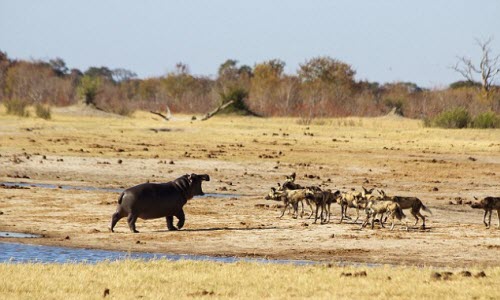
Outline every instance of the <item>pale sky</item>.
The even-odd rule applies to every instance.
[[[500,0],[455,1],[433,0],[408,1],[402,0],[328,1],[318,0],[302,1],[254,0],[250,1],[222,0],[142,1],[116,0],[54,1],[0,0],[0,50],[7,52],[10,58],[47,60],[60,56],[69,67],[84,71],[91,66],[130,69],[142,78],[165,75],[178,61],[188,64],[192,73],[198,75],[215,75],[221,63],[228,59],[236,59],[242,64],[249,65],[276,58],[286,61],[286,73],[296,73],[300,63],[317,56],[330,56],[350,64],[357,72],[356,79],[381,82],[410,81],[424,87],[442,87],[462,78],[449,67],[457,61],[456,57],[467,55],[478,61],[481,52],[474,40],[492,38],[493,53],[500,54]]]

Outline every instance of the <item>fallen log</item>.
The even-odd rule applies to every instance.
[[[167,115],[165,115],[159,112],[154,111],[150,111],[150,113],[157,115],[163,118],[164,120],[169,121],[171,117],[171,113],[169,108],[168,105],[166,109],[167,111]]]
[[[231,100],[227,102],[222,104],[218,107],[212,111],[206,114],[201,120],[202,121],[204,121],[212,117],[220,111],[224,109],[234,103],[234,100]]]

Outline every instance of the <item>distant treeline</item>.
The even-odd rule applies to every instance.
[[[395,82],[382,85],[376,82],[360,81],[355,80],[355,70],[348,64],[330,57],[315,57],[300,64],[297,74],[284,74],[285,62],[276,59],[258,63],[253,66],[241,65],[235,60],[228,60],[220,65],[216,78],[192,75],[187,65],[180,63],[176,65],[174,70],[163,76],[139,80],[134,72],[123,69],[110,69],[106,67],[91,67],[85,71],[68,68],[63,59],[57,58],[45,61],[10,60],[6,53],[0,51],[0,101],[5,103],[12,101],[29,105],[42,103],[54,106],[65,106],[81,102],[94,105],[104,110],[125,115],[137,109],[163,111],[169,108],[172,113],[206,113],[225,101],[234,100],[243,108],[262,116],[293,116],[308,119],[323,117],[368,116],[380,116],[394,110],[407,117],[414,118],[431,119],[444,112],[457,108],[465,109],[472,117],[487,112],[498,114],[500,110],[500,88],[496,85],[485,94],[480,83],[465,81],[455,82],[445,89],[433,90],[422,88],[411,82]]]

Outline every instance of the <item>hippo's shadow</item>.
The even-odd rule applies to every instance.
[[[245,231],[260,230],[264,230],[281,229],[278,227],[272,226],[274,227],[244,227],[246,228],[238,227],[220,227],[204,228],[192,229],[186,228],[187,229],[182,229],[179,231],[196,232],[217,231]],[[159,230],[155,232],[169,232],[169,230]]]

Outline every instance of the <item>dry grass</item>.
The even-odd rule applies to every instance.
[[[105,289],[109,290],[109,299],[183,299],[202,298],[225,299],[285,299],[296,298],[335,299],[339,298],[364,299],[499,299],[500,291],[497,285],[500,278],[500,267],[484,269],[486,277],[474,278],[480,270],[471,270],[473,277],[464,277],[456,270],[447,280],[433,279],[432,274],[437,270],[408,267],[344,268],[340,267],[312,266],[272,265],[252,263],[240,263],[226,264],[206,262],[181,261],[177,262],[161,261],[142,262],[138,261],[123,261],[119,262],[105,262],[94,265],[78,264],[0,264],[0,295],[5,299],[94,299],[103,297]],[[365,271],[367,276],[353,276]],[[352,273],[351,277],[342,276],[341,273]]]

